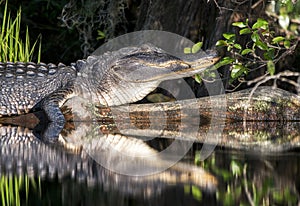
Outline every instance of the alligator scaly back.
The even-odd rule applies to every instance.
[[[59,89],[68,86],[70,83],[76,76],[75,68],[71,67],[67,67],[63,64],[54,65],[56,64],[33,63],[31,62],[26,63],[20,62],[15,63],[9,62],[4,63],[0,63],[0,79],[1,83],[0,88],[0,117],[5,116],[16,115],[26,113],[48,96]]]

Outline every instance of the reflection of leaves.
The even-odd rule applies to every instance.
[[[203,200],[202,199],[202,194],[201,190],[197,187],[196,186],[192,186],[192,194],[195,199],[199,201]]]
[[[225,193],[221,193],[220,190],[217,194],[217,199],[224,205],[236,205],[236,204],[241,197],[242,193],[242,187],[241,185],[237,186],[232,185],[228,185]]]
[[[241,167],[242,168],[241,164],[233,160],[232,160],[230,164],[230,167],[233,175],[237,177],[237,176],[241,176],[242,172],[242,171]]]
[[[288,188],[285,188],[284,191],[275,190],[271,193],[271,197],[273,198],[275,203],[283,205],[295,205],[297,202],[297,196],[291,192]]]
[[[201,189],[197,187],[192,185],[191,188],[189,185],[185,185],[184,188],[184,193],[187,194],[192,194],[193,197],[200,202],[202,201],[202,193]]]

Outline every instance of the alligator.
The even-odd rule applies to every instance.
[[[105,168],[99,164],[84,151],[76,153],[67,151],[66,149],[55,144],[47,144],[36,137],[31,130],[16,126],[0,126],[0,176],[5,174],[10,175],[18,175],[16,176],[27,175],[30,177],[38,177],[44,180],[53,180],[57,179],[60,181],[71,179],[76,182],[86,184],[90,187],[101,185],[107,189],[121,192],[129,195],[149,197],[157,195],[171,185],[193,185],[201,188],[205,191],[210,192],[216,189],[217,179],[212,175],[200,167],[186,163],[179,163],[161,172],[152,175],[139,177],[137,176],[130,176],[119,174]],[[160,166],[157,164],[153,165],[153,167]],[[130,165],[135,165],[133,161]]]
[[[75,63],[68,66],[61,64],[58,65],[41,63],[37,64],[33,63],[12,62],[0,63],[0,79],[1,83],[0,90],[0,116],[7,116],[18,115],[41,109],[45,112],[49,121],[48,129],[45,132],[44,137],[50,140],[57,137],[64,125],[65,120],[60,108],[66,100],[74,96],[86,97],[87,94],[92,101],[103,105],[112,106],[135,102],[141,99],[158,86],[161,81],[190,76],[200,72],[212,65],[219,59],[215,51],[213,51],[203,54],[200,59],[198,55],[191,56],[186,60],[181,59],[169,54],[161,49],[149,44],[145,44],[138,47],[128,47],[112,52],[108,52],[100,56],[90,56],[85,60],[79,60]]]

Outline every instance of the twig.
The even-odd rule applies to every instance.
[[[217,8],[221,11],[221,10],[225,10],[234,11],[234,9],[230,9],[225,7],[220,6],[217,2],[218,1],[214,0],[214,2]]]
[[[286,77],[290,77],[294,76],[298,77],[300,76],[300,72],[294,72],[287,70],[288,71],[284,71],[274,75],[269,76],[263,75],[265,76],[261,76],[253,80],[249,81],[248,81],[247,85],[252,85],[250,84],[257,83],[258,85],[258,86],[270,80],[277,79],[279,79],[284,76]]]
[[[251,206],[255,206],[255,205],[252,198],[250,193],[248,189],[247,174],[246,176],[247,170],[247,165],[245,165],[243,169],[244,183],[245,192],[248,200],[249,200],[249,202]]]
[[[255,9],[259,4],[263,2],[263,0],[261,0],[257,2],[251,6],[251,9]]]

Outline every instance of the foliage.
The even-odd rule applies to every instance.
[[[8,205],[21,205],[21,197],[20,193],[25,190],[26,200],[27,203],[30,188],[31,188],[35,191],[39,190],[40,192],[41,185],[36,183],[35,179],[31,178],[30,179],[27,175],[23,176],[10,176],[2,175],[0,179],[0,187],[1,203],[3,206]]]
[[[268,7],[266,13],[270,16],[278,19],[278,23],[281,28],[288,34],[286,35],[299,35],[300,29],[299,31],[300,15],[300,3],[299,1],[291,0],[271,0]]]
[[[200,162],[200,150],[196,150],[194,159],[196,164],[213,173],[217,176],[220,184],[216,192],[217,201],[223,205],[279,205],[295,205],[298,200],[297,194],[291,185],[284,186],[276,184],[277,178],[273,173],[268,173],[265,171],[254,173],[252,166],[257,169],[255,165],[246,160],[247,158],[243,160],[239,156],[229,154],[225,161],[224,159],[220,160],[215,153],[210,157]],[[198,189],[194,187],[185,186],[184,190],[186,194],[191,194],[197,200],[201,201],[202,196]]]
[[[207,69],[200,74],[198,74],[194,75],[195,81],[199,83],[200,83],[205,79],[212,78],[213,80],[216,76],[214,72],[211,71],[216,69],[216,67],[212,67],[208,69]],[[199,42],[195,44],[191,47],[188,47],[184,48],[184,53],[187,54],[193,54],[198,53],[201,49],[203,45],[203,42]]]
[[[10,13],[7,8],[7,2],[6,2],[3,14],[1,27],[0,34],[0,61],[5,61],[3,62],[9,61],[13,62],[20,61],[27,62],[31,61],[34,52],[36,48],[37,43],[39,42],[38,62],[40,61],[41,51],[41,37],[36,40],[32,46],[30,44],[30,40],[29,35],[28,28],[26,28],[25,42],[23,42],[20,35],[21,27],[21,9],[18,10],[17,14],[15,19],[12,19]]]
[[[260,18],[251,26],[248,19],[244,22],[235,22],[231,25],[239,29],[238,35],[231,33],[224,33],[223,36],[226,39],[217,41],[216,46],[221,47],[226,47],[228,54],[215,66],[218,67],[226,65],[230,65],[230,69],[231,75],[230,83],[239,78],[246,75],[250,72],[258,68],[267,67],[266,72],[270,75],[274,75],[276,71],[275,68],[275,64],[282,58],[291,50],[292,50],[291,45],[293,43],[292,39],[282,36],[277,36],[274,31],[269,28],[269,23],[265,20]],[[238,42],[238,37],[242,37],[252,39],[244,46]]]
[[[83,52],[85,57],[89,55],[95,48],[95,42],[93,42],[95,39],[100,40],[100,39],[107,40],[114,37],[116,30],[124,30],[125,33],[126,31],[125,25],[121,25],[126,21],[125,15],[126,1],[122,0],[106,0],[100,1],[88,0],[78,1],[70,0],[63,8],[60,19],[62,20],[63,25],[69,29],[77,28],[75,29],[79,32],[79,37],[82,43],[81,48]],[[95,37],[94,33],[98,33],[97,37]]]

